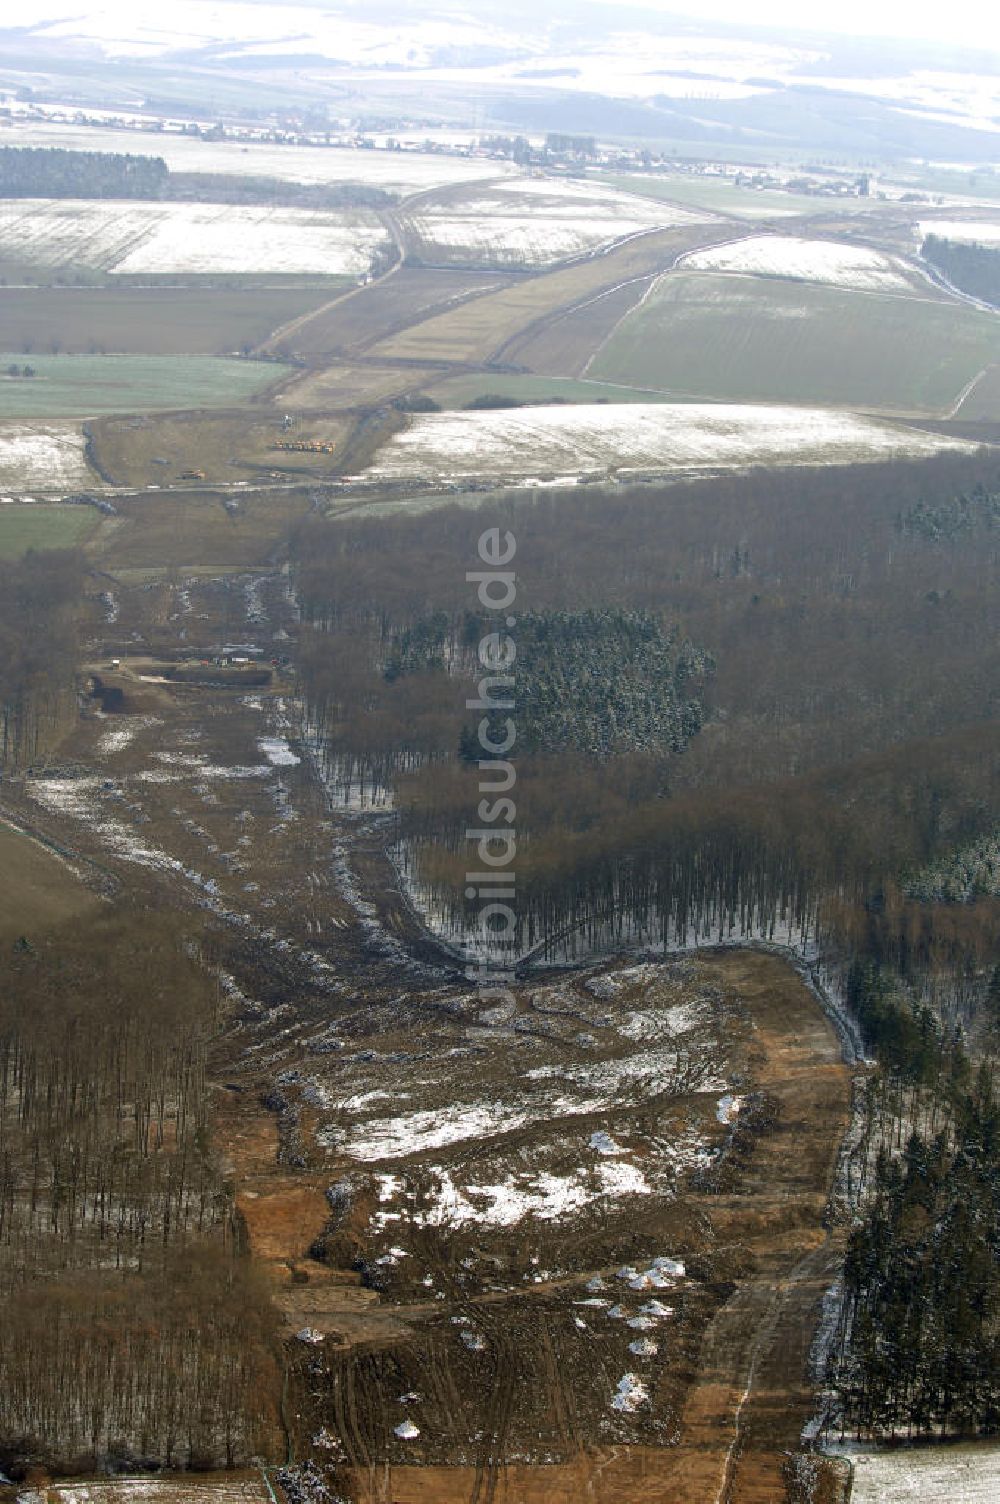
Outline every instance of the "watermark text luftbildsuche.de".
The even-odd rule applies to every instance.
[[[477,648],[479,677],[475,696],[466,700],[466,710],[479,713],[477,732],[479,783],[478,824],[466,829],[466,841],[474,847],[476,868],[465,873],[465,899],[478,904],[477,919],[466,942],[467,973],[491,1004],[513,1003],[513,995],[503,984],[508,974],[493,959],[497,952],[514,952],[517,931],[515,859],[517,855],[514,750],[517,734],[514,666],[517,652],[513,631],[517,617],[510,613],[517,597],[517,578],[513,566],[517,545],[513,533],[495,527],[485,530],[478,539],[478,568],[467,572],[466,581],[476,585],[478,602],[486,614],[486,628]]]

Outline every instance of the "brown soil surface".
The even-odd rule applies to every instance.
[[[550,1467],[510,1466],[449,1468],[377,1465],[353,1471],[350,1484],[360,1504],[560,1504],[586,1500],[608,1504],[779,1504],[786,1498],[781,1469],[787,1453],[794,1450],[812,1407],[806,1364],[820,1300],[842,1257],[841,1237],[824,1229],[823,1218],[838,1149],[848,1118],[851,1073],[843,1063],[835,1032],[793,970],[774,957],[733,951],[714,958],[719,974],[742,995],[753,1021],[755,1043],[754,1082],[778,1103],[778,1127],[760,1140],[733,1190],[699,1199],[720,1245],[737,1245],[752,1269],[710,1321],[682,1416],[677,1446],[590,1449],[583,1435],[578,1461]],[[493,1450],[503,1454],[501,1437]]]

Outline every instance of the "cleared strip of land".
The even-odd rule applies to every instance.
[[[535,322],[626,281],[650,275],[672,264],[677,255],[712,237],[704,227],[659,231],[630,242],[612,253],[596,256],[544,276],[528,277],[505,290],[433,317],[373,346],[371,354],[418,361],[450,363],[477,362],[489,358]]]

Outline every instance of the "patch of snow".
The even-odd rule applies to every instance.
[[[1000,1493],[1000,1448],[994,1443],[958,1443],[938,1446],[900,1447],[884,1451],[847,1447],[829,1449],[849,1456],[853,1465],[852,1504],[994,1504]]]
[[[451,195],[440,209],[426,203],[411,221],[413,231],[432,255],[473,260],[486,260],[495,265],[546,265],[652,229],[700,222],[713,216],[692,212],[585,180],[510,178],[491,185],[487,193],[478,190],[474,198],[458,199]]]
[[[51,268],[82,265],[116,275],[213,274],[317,274],[357,276],[369,271],[376,251],[386,243],[386,230],[375,212],[363,210],[307,210],[267,206],[168,202],[19,199],[0,203],[0,236],[12,253]]]
[[[914,279],[902,261],[871,248],[838,242],[777,235],[754,235],[728,244],[697,251],[681,259],[684,269],[782,278],[862,291],[913,291]]]
[[[10,144],[132,154],[139,152],[162,157],[170,171],[271,177],[302,184],[361,183],[393,192],[414,193],[447,185],[496,178],[514,170],[503,162],[440,154],[364,150],[228,141],[211,142],[175,133],[138,134],[134,131],[30,122],[12,131]],[[230,20],[228,36],[243,35],[259,6],[241,5],[239,15]],[[333,23],[339,38],[345,24],[339,15]],[[206,14],[206,6],[192,3],[189,9]],[[300,8],[298,16],[316,15]],[[120,33],[120,18],[113,23]]]
[[[287,739],[282,737],[260,738],[257,745],[261,753],[272,766],[284,767],[297,766],[301,764],[301,758],[292,751]]]
[[[649,1395],[645,1385],[637,1375],[630,1373],[623,1376],[618,1384],[616,1393],[612,1400],[612,1408],[621,1413],[633,1413],[649,1402]]]
[[[753,404],[666,403],[625,405],[587,404],[491,411],[465,411],[417,415],[382,448],[366,474],[372,477],[403,481],[496,477],[540,481],[544,472],[613,472],[625,480],[643,471],[685,474],[762,464],[775,466],[808,464],[873,463],[893,457],[930,455],[941,451],[971,452],[973,446],[958,439],[833,409]]]
[[[92,482],[85,458],[85,439],[79,428],[63,423],[0,423],[0,486],[12,489],[27,486],[39,489],[62,492],[85,487]]]
[[[980,244],[991,247],[1000,244],[1000,221],[977,221],[973,220],[961,221],[929,220],[920,222],[918,229],[921,238],[932,235],[955,242]]]

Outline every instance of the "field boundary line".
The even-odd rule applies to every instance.
[[[957,418],[961,408],[984,377],[997,368],[997,362],[989,364],[977,373],[964,387],[953,405],[943,416],[948,420]]]

